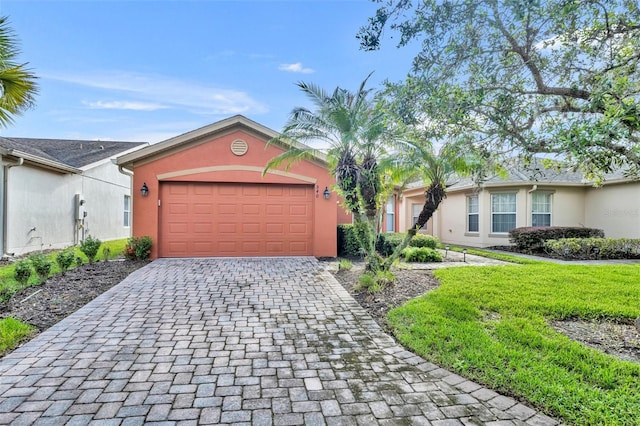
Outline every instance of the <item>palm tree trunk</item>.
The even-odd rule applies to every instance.
[[[401,253],[408,245],[419,229],[423,227],[433,215],[444,198],[446,198],[446,190],[444,184],[441,182],[433,182],[427,189],[425,192],[426,199],[422,209],[414,226],[408,230],[406,236],[399,245],[395,248],[393,253],[381,264],[381,269],[386,271],[390,269],[395,260],[399,258]]]

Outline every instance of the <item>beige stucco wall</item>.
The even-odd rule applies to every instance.
[[[62,174],[26,164],[9,170],[7,205],[7,247],[4,247],[4,253],[18,255],[38,250],[65,248],[72,245],[76,239],[75,212],[75,194],[81,194],[87,203],[83,206],[87,213],[85,224],[86,235],[90,234],[104,241],[128,237],[131,229],[123,226],[123,213],[124,195],[129,193],[129,177],[119,173],[117,167],[108,161],[94,165],[82,174]]]
[[[450,191],[438,210],[433,220],[429,222],[430,227],[427,232],[440,238],[443,243],[480,247],[509,245],[508,234],[496,234],[491,232],[491,193],[516,193],[516,227],[531,226],[532,202],[531,191],[537,190],[552,193],[552,225],[561,226],[588,226],[585,214],[585,199],[586,189],[581,186],[570,186],[560,187],[548,186],[519,185],[515,186],[492,186],[481,188],[471,188],[455,191]],[[424,201],[424,195],[418,189],[404,194],[401,210],[401,230],[405,231],[411,222],[411,204]],[[479,233],[466,233],[467,222],[467,195],[478,194],[479,210]]]
[[[613,184],[606,184],[599,188],[588,188],[585,196],[586,226],[604,229],[606,237],[617,238],[640,238],[640,181],[635,183]]]

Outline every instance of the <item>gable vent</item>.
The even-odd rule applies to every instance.
[[[230,147],[233,154],[237,156],[241,156],[246,154],[248,150],[248,145],[245,140],[240,139],[236,139],[231,143]]]

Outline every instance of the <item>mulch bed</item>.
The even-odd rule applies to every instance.
[[[6,304],[0,306],[0,317],[13,317],[34,326],[40,331],[45,330],[80,308],[96,297],[120,282],[132,272],[148,263],[146,262],[117,260],[115,261],[102,261],[89,264],[84,264],[63,274],[58,274],[50,278],[44,284],[28,287],[16,292]]]

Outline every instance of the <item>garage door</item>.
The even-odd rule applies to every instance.
[[[308,185],[165,182],[161,184],[159,251],[161,257],[244,256],[280,256],[311,255],[313,250],[313,187]]]

